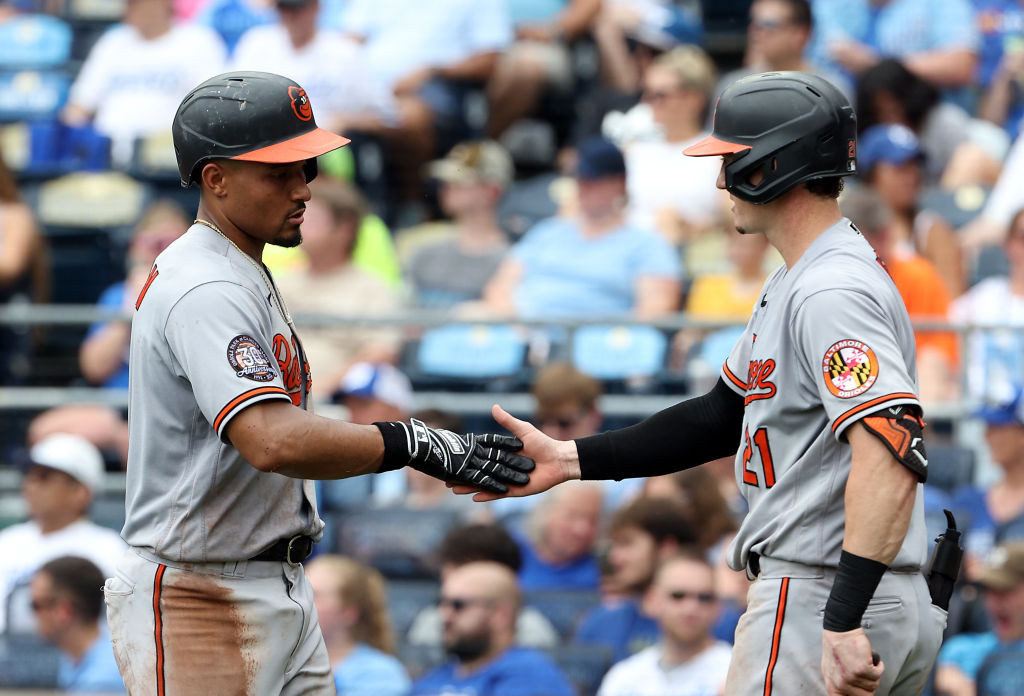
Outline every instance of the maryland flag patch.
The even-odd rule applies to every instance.
[[[840,398],[852,398],[864,393],[877,381],[879,366],[874,353],[871,348],[862,342],[850,338],[835,343],[826,350],[822,363],[825,383],[831,393]]]

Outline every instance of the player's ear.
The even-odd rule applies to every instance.
[[[227,180],[229,176],[229,169],[223,161],[219,160],[212,160],[203,164],[200,174],[200,179],[202,183],[202,188],[208,191],[213,195],[219,198],[227,194]]]

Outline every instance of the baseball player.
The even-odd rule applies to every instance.
[[[837,200],[843,177],[855,172],[856,118],[846,98],[826,80],[799,72],[775,72],[740,79],[725,90],[716,108],[713,134],[685,151],[689,156],[722,156],[718,186],[731,193],[736,227],[743,234],[764,234],[786,261],[767,281],[747,326],[722,369],[720,380],[709,393],[673,406],[632,427],[570,442],[554,441],[495,406],[495,417],[525,442],[523,453],[538,462],[529,485],[514,495],[536,492],[569,478],[604,479],[664,474],[735,453],[736,477],[750,507],[730,550],[730,565],[755,579],[741,620],[725,692],[731,696],[814,694],[919,694],[923,688],[940,643],[946,611],[932,604],[922,571],[927,547],[920,487],[927,472],[911,325],[895,286],[858,230],[840,215]]]
[[[512,452],[521,445],[511,437],[461,437],[414,422],[360,426],[313,416],[307,409],[311,375],[285,303],[261,258],[265,244],[293,246],[301,241],[300,227],[317,156],[346,144],[349,140],[318,128],[305,91],[289,79],[269,73],[227,73],[205,81],[184,98],[173,120],[174,142],[183,186],[197,183],[202,191],[197,220],[187,233],[161,253],[135,303],[130,354],[130,441],[125,524],[121,534],[131,547],[104,589],[115,657],[132,696],[215,694],[335,694],[334,684],[310,589],[301,564],[323,532],[310,479],[346,477],[409,465],[446,481],[473,482],[496,492],[526,481],[531,462]]]

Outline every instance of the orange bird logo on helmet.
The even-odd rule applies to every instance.
[[[307,95],[304,89],[296,86],[289,86],[288,93],[291,100],[291,106],[296,116],[303,121],[309,121],[312,117],[312,109]]]

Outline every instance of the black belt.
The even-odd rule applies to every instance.
[[[754,552],[749,552],[748,557],[748,567],[751,573],[755,578],[760,575],[760,561],[759,563],[760,555]]]
[[[280,539],[266,549],[248,560],[258,561],[286,562],[290,565],[296,566],[303,562],[312,552],[314,542],[310,536],[298,535],[288,539]]]

